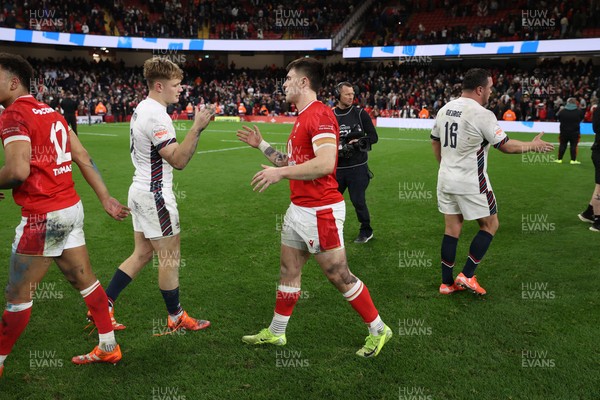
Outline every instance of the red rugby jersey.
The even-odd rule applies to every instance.
[[[32,214],[40,214],[67,208],[79,202],[79,197],[74,188],[74,182],[72,176],[71,154],[68,125],[63,116],[46,104],[38,102],[32,95],[25,95],[20,97],[4,111],[0,118],[0,133],[4,148],[13,141],[29,141],[31,146],[30,175],[22,184],[13,189],[13,196],[15,203],[22,207],[23,217]]]
[[[336,141],[336,152],[339,141],[339,129],[337,121],[331,109],[322,103],[315,100],[301,110],[292,130],[287,143],[288,155],[288,165],[298,165],[315,158],[313,144],[320,139],[328,137],[334,137]],[[290,180],[291,200],[294,204],[304,207],[319,207],[343,201],[343,197],[339,192],[334,168],[332,173],[310,181],[298,180]],[[336,156],[336,167],[337,165],[337,154]]]

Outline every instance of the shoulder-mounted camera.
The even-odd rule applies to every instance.
[[[350,132],[344,135],[340,135],[340,146],[338,152],[338,156],[341,158],[351,158],[355,154],[359,152],[366,152],[370,151],[372,147],[371,143],[366,134],[361,128],[358,123],[351,128]],[[358,140],[356,142],[350,143],[354,140]]]

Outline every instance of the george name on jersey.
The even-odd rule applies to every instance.
[[[446,115],[452,117],[456,117],[460,118],[462,113],[462,111],[458,111],[449,109],[446,111]]]
[[[71,164],[69,164],[57,168],[53,168],[54,174],[56,176],[72,171],[72,167]]]

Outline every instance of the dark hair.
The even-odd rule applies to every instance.
[[[316,59],[312,58],[303,57],[290,62],[286,68],[288,72],[292,69],[294,69],[302,74],[307,77],[310,83],[310,88],[316,92],[321,88],[322,82],[324,75],[324,69],[322,63]]]
[[[462,85],[463,90],[471,91],[475,90],[478,86],[486,87],[488,82],[488,78],[492,76],[489,71],[484,69],[478,68],[474,68],[467,71],[464,77]]]
[[[27,60],[25,60],[22,56],[2,52],[4,53],[0,53],[0,67],[10,73],[18,77],[21,85],[29,91],[30,85],[34,72],[32,67]]]

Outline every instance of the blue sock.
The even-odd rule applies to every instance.
[[[169,314],[176,315],[183,311],[180,304],[179,299],[179,287],[172,290],[160,290],[167,308]]]
[[[453,271],[453,267],[455,263],[456,252],[457,248],[458,238],[453,237],[445,234],[442,241],[441,254],[442,283],[449,285],[454,283]]]
[[[106,290],[106,294],[108,298],[109,302],[109,306],[113,307],[113,305],[120,293],[132,280],[132,278],[120,269],[117,269],[112,278]]]
[[[465,265],[462,272],[468,279],[474,276],[475,270],[487,251],[490,244],[494,236],[484,230],[480,230],[476,235],[471,243],[468,257]]]

